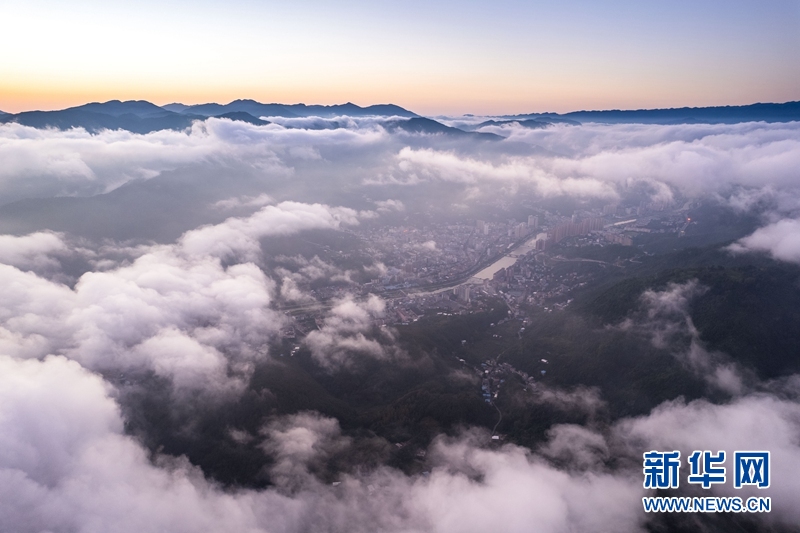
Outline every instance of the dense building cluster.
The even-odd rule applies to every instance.
[[[587,285],[597,273],[609,268],[619,268],[625,262],[619,258],[589,259],[570,257],[569,249],[615,245],[632,246],[637,235],[664,233],[682,235],[690,221],[684,214],[690,205],[665,211],[662,205],[631,208],[622,209],[613,204],[600,210],[565,217],[544,211],[529,215],[524,223],[511,219],[504,222],[466,221],[462,223],[414,225],[410,224],[365,228],[355,233],[364,243],[368,255],[385,267],[380,274],[365,283],[336,284],[314,288],[313,295],[320,302],[354,293],[362,295],[378,294],[386,301],[386,312],[373,320],[376,326],[409,324],[425,315],[474,313],[488,308],[488,301],[500,297],[509,308],[511,316],[524,318],[533,307],[549,312],[570,305],[573,291]],[[301,335],[315,328],[325,305],[294,314],[294,328]],[[631,219],[630,211],[641,215]]]

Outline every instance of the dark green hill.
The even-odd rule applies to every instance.
[[[798,370],[800,338],[800,268],[757,261],[750,265],[677,268],[613,283],[579,305],[551,313],[534,309],[523,332],[520,320],[508,320],[508,310],[500,299],[489,301],[491,311],[455,316],[432,315],[397,329],[397,345],[406,356],[397,360],[379,360],[353,355],[353,365],[344,371],[327,372],[319,367],[304,347],[293,357],[283,357],[294,343],[285,340],[271,348],[272,359],[259,364],[245,394],[229,405],[199,408],[195,413],[171,410],[169,384],[153,379],[142,382],[148,391],[127,401],[130,432],[140,435],[150,447],[175,455],[185,454],[210,476],[227,484],[259,486],[269,482],[263,471],[272,460],[259,448],[259,438],[238,443],[230,438],[231,428],[254,436],[275,416],[312,410],[335,418],[363,455],[348,462],[340,457],[318,474],[324,480],[336,479],[340,472],[386,463],[414,473],[427,468],[418,454],[436,434],[455,433],[463,426],[495,427],[510,442],[535,447],[555,423],[574,423],[601,426],[621,417],[645,414],[665,400],[706,398],[718,402],[727,397],[713,390],[672,352],[679,347],[656,348],[647,336],[621,328],[607,327],[641,311],[641,292],[697,278],[709,290],[692,300],[689,311],[704,343],[765,377],[776,377]],[[507,374],[498,399],[488,405],[481,396],[481,378],[476,373],[487,360],[508,363],[534,377],[536,386],[527,386],[518,376]],[[675,261],[685,258],[685,251],[672,254]]]
[[[394,132],[400,131],[408,133],[442,135],[452,136],[464,138],[473,138],[479,140],[486,140],[490,141],[503,140],[502,136],[497,135],[490,133],[467,132],[457,128],[447,126],[434,120],[422,117],[418,117],[405,120],[393,120],[385,123],[385,127],[387,131]]]
[[[711,349],[723,352],[742,364],[753,369],[763,378],[772,378],[800,371],[800,271],[797,267],[772,263],[764,266],[749,265],[732,267],[710,266],[669,270],[653,276],[626,279],[605,290],[587,304],[586,310],[607,324],[619,322],[637,308],[640,296],[647,289],[663,290],[670,283],[684,283],[695,278],[709,290],[695,297],[690,304],[690,315],[703,340]]]

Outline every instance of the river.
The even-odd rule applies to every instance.
[[[491,279],[501,269],[506,268],[515,264],[518,257],[522,256],[536,249],[536,243],[537,239],[546,238],[546,234],[540,233],[512,250],[489,266],[477,273],[474,277],[482,280]]]

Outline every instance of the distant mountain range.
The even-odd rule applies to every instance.
[[[147,133],[164,129],[181,130],[190,127],[192,122],[210,117],[218,117],[260,125],[270,124],[263,117],[299,118],[304,117],[319,117],[326,119],[341,116],[359,117],[372,116],[384,117],[384,126],[390,131],[437,134],[495,140],[503,138],[494,134],[474,131],[487,126],[500,126],[514,122],[526,128],[542,128],[558,123],[578,125],[584,122],[662,124],[723,123],[727,124],[752,121],[783,122],[800,120],[800,102],[789,102],[781,104],[761,103],[742,106],[632,110],[580,111],[561,114],[555,113],[538,113],[500,116],[471,126],[451,127],[392,104],[375,105],[364,107],[351,103],[330,106],[320,105],[262,103],[252,100],[237,100],[225,105],[213,103],[194,105],[176,103],[160,106],[144,101],[125,101],[113,100],[103,103],[91,103],[58,111],[31,111],[12,114],[0,112],[0,123],[14,122],[32,127],[65,129],[80,127],[92,132],[108,129],[122,129],[137,133]],[[315,126],[303,126],[317,129],[337,127],[337,123],[321,123]]]
[[[123,102],[113,101],[102,104],[93,103],[57,111],[32,111],[0,116],[0,122],[6,123],[13,122],[37,128],[55,128],[63,130],[80,126],[90,132],[95,132],[105,129],[120,129],[138,133],[145,133],[167,129],[184,129],[191,126],[192,121],[204,119],[206,117],[177,114],[163,109],[148,102],[140,101]]]
[[[256,117],[271,116],[288,118],[313,116],[325,118],[331,118],[339,116],[350,116],[354,117],[369,116],[395,116],[411,118],[419,116],[403,108],[392,104],[375,105],[364,107],[351,103],[330,106],[320,105],[293,104],[289,105],[272,103],[265,104],[252,100],[236,100],[226,105],[213,103],[188,106],[177,103],[165,105],[162,109],[182,114],[209,116],[218,116],[224,113],[235,112],[244,112]]]
[[[0,123],[14,122],[33,127],[67,129],[80,126],[93,133],[105,129],[122,129],[137,133],[146,133],[165,129],[180,130],[190,127],[193,121],[214,117],[246,122],[257,125],[265,125],[271,122],[258,117],[279,117],[286,118],[319,117],[328,119],[341,116],[359,117],[372,116],[384,117],[384,126],[391,132],[438,134],[483,140],[501,140],[501,136],[490,133],[469,132],[442,124],[434,120],[422,117],[401,107],[390,104],[361,107],[351,103],[330,106],[297,104],[292,105],[274,104],[264,104],[251,100],[237,100],[226,105],[208,104],[188,106],[176,103],[161,107],[146,101],[122,101],[115,100],[103,103],[92,103],[57,111],[34,111],[0,115]],[[316,124],[303,124],[303,128],[322,129],[341,127],[338,121],[327,120]]]
[[[800,101],[779,104],[773,103],[761,103],[739,106],[693,107],[658,109],[588,111],[579,111],[562,114],[552,113],[537,113],[498,117],[507,120],[529,119],[551,121],[566,119],[571,121],[605,123],[611,124],[620,123],[660,124],[664,125],[704,123],[711,124],[727,124],[756,121],[773,122],[787,122],[800,120]]]
[[[264,104],[251,100],[237,100],[226,105],[208,104],[188,106],[181,104],[171,104],[161,107],[146,101],[125,101],[114,100],[104,103],[91,103],[62,110],[50,111],[31,111],[14,114],[0,114],[0,123],[14,122],[32,127],[66,129],[80,126],[93,133],[105,129],[122,129],[137,133],[146,133],[166,129],[180,130],[188,127],[196,120],[204,120],[209,117],[227,118],[259,125],[270,124],[259,117],[284,117],[282,118],[352,116],[419,117],[414,113],[392,104],[363,107],[350,103],[330,106],[297,104],[292,105],[274,104]]]

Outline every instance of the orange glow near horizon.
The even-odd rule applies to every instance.
[[[224,104],[237,99],[251,99],[266,103],[300,103],[330,105],[352,102],[362,106],[391,103],[424,115],[458,115],[469,113],[480,115],[520,114],[538,112],[554,112],[563,113],[585,109],[628,109],[730,105],[745,105],[761,101],[783,102],[792,100],[792,95],[776,93],[770,100],[753,98],[746,94],[728,94],[724,98],[694,97],[688,94],[619,94],[615,96],[578,89],[573,90],[559,87],[539,87],[500,94],[493,90],[483,91],[481,87],[466,88],[454,96],[451,87],[401,87],[368,89],[363,86],[349,87],[278,87],[264,88],[245,86],[241,89],[222,87],[164,87],[126,84],[119,86],[110,85],[89,87],[77,85],[35,84],[31,87],[13,86],[0,82],[0,110],[11,113],[38,110],[57,110],[93,102],[102,102],[110,100],[147,100],[159,106],[177,102],[189,105],[215,102]]]
[[[554,5],[508,0],[491,7],[441,0],[395,5],[354,0],[334,6],[318,0],[305,0],[293,6],[243,0],[158,3],[146,0],[133,4],[116,1],[78,0],[68,3],[51,0],[8,0],[0,10],[5,23],[0,42],[0,109],[7,112],[59,109],[95,101],[143,99],[157,104],[227,102],[245,97],[263,102],[325,104],[352,102],[361,105],[391,102],[421,114],[513,114],[533,112],[727,105],[800,100],[800,64],[795,57],[800,45],[800,8],[786,3],[741,5],[728,11],[699,5],[693,7],[634,3],[614,7],[581,0],[568,0]]]

